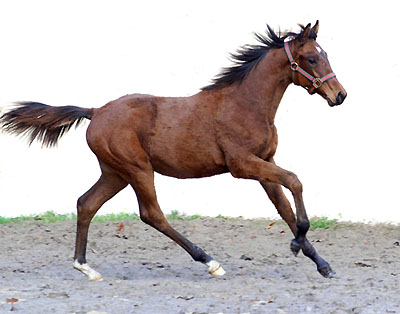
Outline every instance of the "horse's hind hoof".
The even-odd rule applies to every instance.
[[[299,243],[296,239],[294,239],[291,241],[290,248],[291,250],[294,255],[297,256],[299,251],[300,251],[301,247]]]
[[[214,260],[212,260],[209,262],[205,264],[208,266],[208,273],[216,277],[222,276],[225,275],[225,270],[221,267],[219,263]]]
[[[334,276],[335,272],[333,271],[329,265],[322,267],[317,269],[318,271],[323,277],[328,278],[334,278]]]
[[[99,273],[90,267],[87,263],[81,264],[76,260],[75,259],[73,266],[76,269],[80,271],[86,275],[90,281],[94,282],[103,281],[103,279],[100,273]]]

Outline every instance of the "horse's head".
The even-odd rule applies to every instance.
[[[319,25],[318,20],[312,28],[310,23],[304,28],[302,32],[297,38],[290,42],[285,42],[285,50],[289,60],[290,66],[292,70],[292,79],[294,83],[307,89],[310,94],[318,93],[322,97],[327,100],[328,104],[331,106],[341,105],[346,97],[347,93],[334,74],[328,60],[327,54],[316,41]]]

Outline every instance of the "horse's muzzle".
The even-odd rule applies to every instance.
[[[328,102],[329,106],[333,107],[342,104],[347,96],[347,93],[345,93],[341,91],[340,90],[336,97],[336,102],[332,102],[328,97]]]

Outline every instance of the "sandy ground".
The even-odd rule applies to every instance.
[[[336,274],[335,279],[325,279],[318,274],[313,263],[303,256],[293,257],[289,249],[289,243],[292,237],[286,225],[279,221],[268,229],[269,220],[255,220],[203,218],[191,221],[171,221],[172,225],[200,246],[222,264],[227,273],[224,277],[214,278],[207,274],[205,266],[192,260],[182,249],[165,237],[139,221],[124,222],[124,228],[118,231],[119,223],[93,223],[91,227],[88,252],[88,263],[103,275],[104,281],[95,283],[88,281],[84,275],[72,268],[72,259],[75,231],[75,222],[45,224],[39,221],[0,225],[0,313],[12,312],[21,313],[240,313],[400,313],[400,227],[387,225],[339,224],[328,230],[319,229],[309,232],[309,238],[321,255],[329,261]]]

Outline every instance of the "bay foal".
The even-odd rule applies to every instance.
[[[74,267],[87,275],[90,280],[97,281],[103,277],[88,265],[85,257],[89,226],[93,217],[102,205],[129,184],[134,190],[138,200],[141,220],[155,228],[173,240],[189,253],[194,260],[206,264],[211,275],[223,275],[224,271],[218,262],[171,227],[158,205],[154,183],[154,172],[178,178],[201,178],[229,172],[235,177],[258,180],[295,236],[291,243],[291,249],[295,255],[301,250],[316,263],[318,271],[325,277],[330,277],[333,273],[328,263],[318,255],[306,237],[309,224],[302,196],[302,185],[295,174],[276,166],[274,157],[278,141],[274,120],[280,101],[290,83],[302,86],[311,94],[316,93],[325,98],[330,106],[340,105],[347,94],[332,71],[326,54],[316,41],[319,26],[318,21],[313,27],[309,24],[298,33],[277,34],[269,27],[266,35],[257,34],[258,45],[243,46],[233,57],[235,64],[222,70],[212,83],[193,96],[180,98],[136,94],[124,96],[97,109],[87,109],[73,106],[55,107],[33,102],[20,103],[18,107],[4,114],[0,119],[3,131],[29,135],[31,142],[36,139],[42,142],[44,146],[53,146],[63,134],[86,118],[91,120],[87,133],[88,145],[97,157],[101,170],[101,176],[91,189],[79,198],[77,205],[78,213]],[[293,196],[296,210],[294,214],[281,186],[290,190]]]

